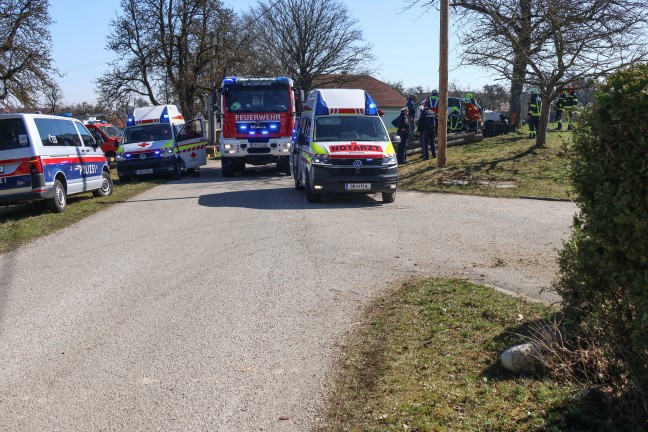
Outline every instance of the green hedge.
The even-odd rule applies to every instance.
[[[648,201],[648,65],[640,64],[617,72],[598,88],[594,104],[583,114],[574,135],[573,150],[571,154],[572,178],[580,213],[575,219],[573,236],[561,254],[561,280],[556,287],[562,296],[568,323],[573,325],[570,329],[580,340],[586,340],[600,352],[605,352],[608,378],[636,402],[648,402]],[[632,415],[647,418],[645,405]]]

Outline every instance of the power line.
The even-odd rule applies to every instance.
[[[111,61],[121,58],[121,56],[111,56],[113,57],[108,57],[90,62],[74,66],[68,68],[60,71],[60,72],[64,74],[78,70],[81,70],[101,65],[106,64]]]

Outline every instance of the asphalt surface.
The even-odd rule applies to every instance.
[[[200,176],[173,181],[96,214],[71,227],[0,257],[0,431],[35,431],[157,430],[171,431],[305,431],[311,427],[324,396],[335,347],[358,319],[361,309],[382,290],[410,276],[458,276],[546,301],[557,299],[544,290],[555,279],[557,251],[566,237],[576,208],[572,203],[476,197],[399,191],[394,204],[382,204],[380,196],[340,195],[324,198],[321,204],[307,204],[302,192],[295,191],[291,178],[261,169],[241,177],[222,179],[217,163],[211,160]]]

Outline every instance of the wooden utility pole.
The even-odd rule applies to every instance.
[[[438,140],[437,167],[446,167],[447,135],[447,118],[448,96],[448,28],[449,0],[440,0],[440,51],[439,74],[439,105],[438,128]]]

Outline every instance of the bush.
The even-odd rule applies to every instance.
[[[560,254],[561,278],[555,287],[563,299],[565,318],[563,324],[577,347],[584,342],[604,355],[597,364],[605,364],[605,376],[597,373],[597,386],[608,389],[608,395],[626,403],[618,407],[617,415],[624,416],[638,428],[645,427],[648,419],[648,279],[648,65],[642,64],[617,72],[598,88],[594,104],[583,115],[575,134],[570,160],[572,167],[571,175],[580,212],[575,218],[573,236]]]

